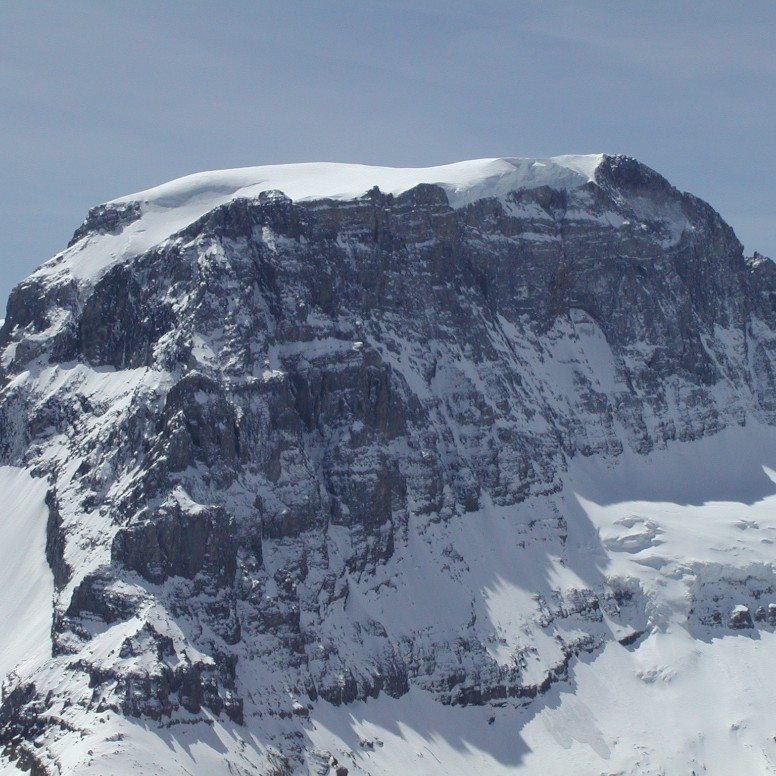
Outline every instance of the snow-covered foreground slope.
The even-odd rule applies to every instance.
[[[576,662],[567,683],[550,689],[537,710],[440,707],[417,690],[398,700],[386,698],[358,703],[347,710],[326,708],[309,736],[319,751],[336,752],[352,771],[380,776],[404,773],[461,775],[485,773],[503,776],[518,774],[632,774],[705,773],[723,776],[730,774],[768,774],[776,771],[776,748],[773,717],[768,712],[772,702],[773,670],[769,665],[775,642],[773,632],[756,641],[739,636],[699,644],[682,632],[653,635],[635,652],[611,643],[599,655]],[[309,757],[311,774],[321,758]]]
[[[769,259],[744,257],[735,235],[712,209],[630,158],[604,156],[547,160],[485,160],[419,172],[320,165],[206,173],[95,208],[67,249],[14,289],[0,336],[0,461],[4,584],[12,591],[1,611],[18,625],[0,634],[4,686],[0,710],[0,762],[42,774],[154,772],[197,776],[350,774],[767,772],[775,731],[769,730],[770,648],[776,628],[776,482],[776,273]]]

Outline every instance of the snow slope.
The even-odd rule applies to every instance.
[[[25,469],[2,465],[0,472],[0,622],[0,680],[4,680],[8,673],[22,663],[25,671],[32,670],[50,656],[50,632],[52,624],[54,588],[52,574],[46,559],[45,550],[48,509],[44,501],[48,485],[45,479],[34,480]]]

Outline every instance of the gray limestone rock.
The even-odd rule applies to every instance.
[[[631,158],[605,157],[593,181],[574,190],[522,189],[453,210],[442,187],[424,184],[395,197],[374,189],[358,200],[296,202],[270,191],[222,204],[160,245],[112,266],[88,282],[62,276],[24,281],[11,295],[0,341],[4,353],[0,405],[0,462],[28,465],[50,481],[47,557],[56,581],[54,656],[83,681],[83,705],[164,720],[178,711],[222,713],[238,723],[286,706],[290,696],[337,704],[421,687],[452,706],[535,698],[566,677],[573,657],[605,642],[604,614],[638,635],[647,626],[635,592],[601,580],[582,590],[559,590],[540,600],[527,630],[554,638],[553,656],[543,662],[529,642],[511,645],[511,662],[498,661],[483,635],[481,604],[472,592],[457,634],[440,634],[393,594],[423,556],[450,579],[466,578],[473,549],[461,536],[491,509],[527,516],[511,539],[517,549],[563,555],[569,505],[561,497],[566,464],[573,456],[615,456],[709,435],[752,416],[771,424],[776,417],[776,270],[759,254],[748,260],[730,227],[708,206]],[[22,743],[32,739],[59,690],[27,684],[11,689],[0,704],[0,743],[32,767]],[[119,232],[143,215],[139,204],[94,208],[73,243]],[[110,659],[92,656],[89,646],[96,628],[123,633]],[[394,614],[383,622],[364,607],[380,599]],[[753,628],[748,612],[732,614],[730,628]],[[758,627],[775,623],[771,610],[756,617]],[[45,381],[21,379],[47,369]]]

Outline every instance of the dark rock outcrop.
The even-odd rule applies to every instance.
[[[265,713],[305,718],[285,709],[289,696],[337,704],[422,687],[448,705],[535,698],[566,677],[571,660],[610,639],[605,619],[640,635],[647,626],[636,595],[602,576],[584,588],[538,592],[521,642],[488,642],[481,598],[466,588],[472,526],[492,515],[514,521],[514,550],[563,556],[568,514],[560,491],[571,456],[617,456],[626,448],[643,454],[672,440],[697,439],[754,417],[771,424],[776,417],[776,271],[764,257],[746,258],[733,232],[709,206],[627,157],[605,157],[593,181],[576,189],[528,188],[453,209],[442,187],[424,184],[395,197],[374,189],[358,200],[294,202],[276,191],[219,205],[163,243],[80,281],[64,273],[34,276],[13,290],[0,340],[4,354],[0,408],[0,463],[25,464],[51,480],[46,551],[57,588],[53,657],[81,682],[83,706],[161,720],[206,709],[238,723]],[[20,757],[60,690],[19,683],[0,704],[0,741]],[[140,204],[95,207],[71,243],[118,234],[143,216]],[[426,609],[453,607],[457,619],[444,630],[413,613],[414,595]],[[108,659],[90,652],[96,634],[115,640]],[[460,597],[451,603],[434,600],[439,579]],[[749,611],[730,616],[730,628],[752,628]],[[539,631],[553,644],[544,655],[532,646]],[[422,563],[429,564],[428,576],[412,576]]]

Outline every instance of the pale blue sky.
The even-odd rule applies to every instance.
[[[771,0],[734,3],[724,0],[526,2],[403,0],[236,1],[78,0],[45,3],[34,0],[0,0],[0,169],[2,173],[0,295],[4,301],[12,285],[65,245],[91,205],[180,176],[205,169],[312,160],[422,166],[490,156],[535,156],[606,151],[631,154],[658,170],[677,186],[707,199],[731,224],[747,248],[776,257],[776,54],[776,3]]]

